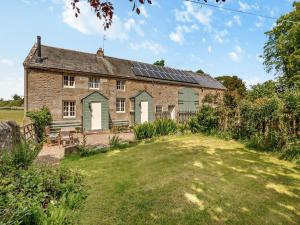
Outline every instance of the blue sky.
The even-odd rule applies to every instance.
[[[132,5],[128,0],[112,0],[115,5],[115,14],[113,26],[106,32],[105,51],[106,55],[152,63],[158,59],[166,59],[167,66],[191,70],[201,69],[213,76],[228,74],[234,74],[244,79],[248,86],[260,82],[274,78],[273,74],[266,74],[260,58],[266,38],[264,32],[271,29],[275,21],[221,10],[186,2],[182,0],[155,0],[153,5],[147,5],[141,8],[141,15],[137,15],[131,11]],[[42,35],[42,44],[94,53],[102,44],[103,35],[102,22],[97,20],[85,3],[81,4],[81,14],[77,19],[69,6],[70,0],[12,0],[0,2],[0,98],[8,99],[15,93],[23,95],[23,61],[34,43],[37,35]],[[268,16],[277,17],[292,10],[292,0],[229,0],[225,3],[219,4],[225,7],[262,14]],[[213,0],[209,0],[210,4],[216,2]]]

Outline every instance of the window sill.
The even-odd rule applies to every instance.
[[[76,119],[76,116],[70,116],[68,117],[64,116],[63,119]]]
[[[91,90],[99,90],[99,88],[88,88]]]
[[[63,86],[63,88],[70,88],[74,89],[76,87],[74,86]]]
[[[120,114],[125,113],[127,112],[125,111],[116,111],[116,113]]]

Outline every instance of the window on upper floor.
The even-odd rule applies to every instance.
[[[162,105],[157,105],[156,108],[156,113],[162,113],[163,112],[163,108]]]
[[[121,80],[117,80],[116,82],[116,86],[117,90],[125,91],[125,81]]]
[[[75,87],[75,77],[73,76],[69,76],[65,75],[63,78],[63,85],[64,87],[73,88]]]
[[[100,85],[100,78],[90,77],[89,80],[89,88],[92,89],[99,89]]]
[[[63,101],[63,118],[75,118],[76,116],[76,105],[75,101]]]
[[[121,113],[125,112],[125,99],[123,98],[117,98],[116,101],[116,111],[117,113]]]

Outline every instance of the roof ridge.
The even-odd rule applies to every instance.
[[[41,46],[44,47],[52,48],[55,49],[68,51],[75,52],[83,54],[96,55],[96,53],[86,52],[81,51],[77,50],[69,49],[65,48],[55,47],[47,45],[42,44]]]
[[[84,54],[95,55],[96,57],[96,53],[86,52],[77,50],[67,49],[68,48],[55,47],[47,45],[42,44],[41,46],[43,47],[43,46],[45,47],[52,48],[60,50],[64,50],[78,53]],[[134,60],[122,58],[114,57],[105,55],[104,54],[105,58],[109,58],[113,59],[122,60],[132,63],[133,62],[142,63],[154,66],[158,66],[151,63],[150,63]],[[164,66],[164,68],[168,68],[177,70],[184,71],[192,72],[194,71],[190,71],[183,69],[177,68],[166,66]]]

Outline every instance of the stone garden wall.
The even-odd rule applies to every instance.
[[[12,149],[14,143],[18,143],[20,140],[20,128],[15,121],[0,121],[0,152],[1,154],[4,149]]]

